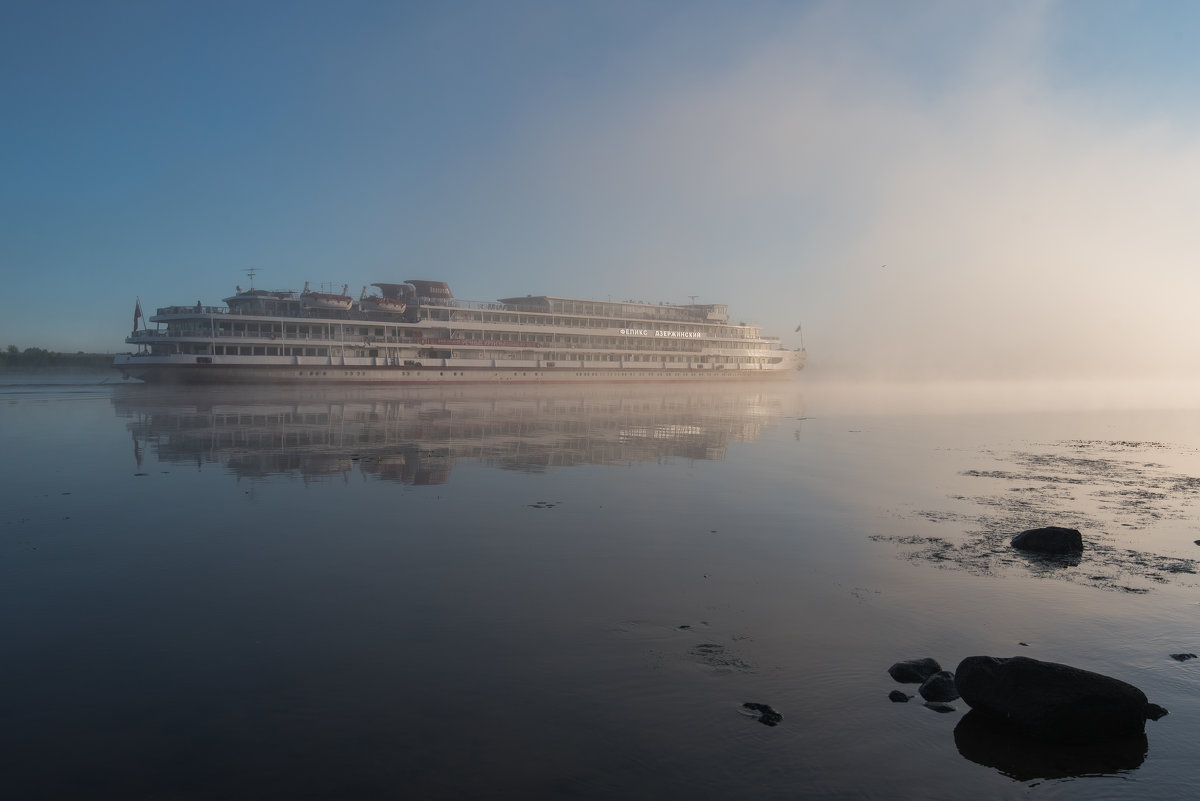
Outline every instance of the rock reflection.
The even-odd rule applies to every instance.
[[[1082,555],[1077,553],[1069,554],[1047,554],[1024,551],[1013,549],[1014,558],[1023,560],[1032,573],[1038,574],[1078,567],[1082,560]]]
[[[970,710],[960,721],[954,731],[956,747],[963,757],[978,764],[992,768],[1018,781],[1055,780],[1089,775],[1110,774],[1131,771],[1140,767],[1147,755],[1148,743],[1145,735],[1124,740],[1084,745],[1055,745],[1032,740],[978,710]]]
[[[127,419],[140,467],[143,451],[150,450],[162,464],[219,464],[241,478],[291,474],[310,480],[357,472],[380,479],[415,485],[446,484],[456,461],[466,460],[499,468],[535,472],[581,464],[612,464],[673,459],[722,460],[730,443],[757,440],[763,427],[778,423],[788,393],[761,387],[683,389],[626,387],[465,389],[459,388],[373,389],[166,388],[131,386],[113,396],[115,414]]]

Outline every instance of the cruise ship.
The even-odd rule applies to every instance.
[[[278,291],[240,288],[220,306],[173,306],[158,308],[146,326],[139,301],[135,309],[133,333],[125,340],[137,350],[116,356],[113,365],[126,378],[155,383],[337,383],[360,384],[657,382],[750,380],[791,376],[804,365],[805,351],[782,348],[778,338],[763,336],[758,325],[730,321],[726,304],[657,304],[634,301],[602,301],[530,295],[485,302],[456,300],[445,281],[409,280],[402,283],[375,283],[355,300],[346,291]]]

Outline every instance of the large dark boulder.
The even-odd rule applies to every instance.
[[[1056,526],[1050,526],[1023,531],[1012,538],[1011,544],[1014,548],[1025,551],[1049,554],[1077,554],[1083,551],[1082,535],[1078,530]]]
[[[1070,743],[1100,742],[1143,735],[1145,721],[1153,708],[1142,691],[1132,685],[1114,678],[1070,666],[1023,657],[1001,658],[973,655],[963,660],[955,672],[957,690],[963,701],[973,708],[1006,723],[1024,735],[1047,742]]]
[[[922,658],[897,662],[888,668],[889,675],[897,682],[921,684],[931,676],[941,671],[941,667],[937,661],[931,658]]]

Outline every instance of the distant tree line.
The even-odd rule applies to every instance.
[[[21,350],[16,346],[10,344],[0,355],[0,369],[7,370],[54,368],[83,368],[106,367],[111,366],[112,358],[111,354],[98,354],[79,351],[73,354],[67,354],[34,347]]]

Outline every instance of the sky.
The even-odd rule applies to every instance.
[[[1194,99],[1200,80],[1200,2],[1079,1],[626,2],[622,0],[471,2],[5,0],[0,18],[0,345],[94,352],[124,351],[135,308],[221,301],[240,285],[277,289],[361,286],[416,278],[447,281],[458,298],[479,301],[526,294],[728,304],[731,314],[808,351],[808,371],[875,378],[1196,376],[1200,363],[1194,308],[1200,298],[1200,106]]]

